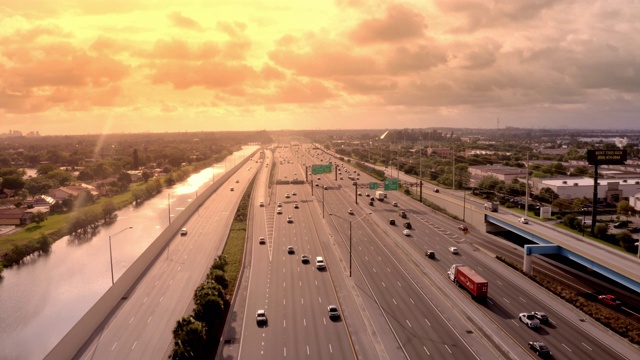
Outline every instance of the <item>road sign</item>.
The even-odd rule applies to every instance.
[[[388,178],[384,180],[384,190],[387,191],[391,191],[395,190],[397,191],[399,187],[398,184],[399,183],[398,179],[392,178]]]
[[[332,165],[330,164],[313,164],[311,165],[312,169],[312,174],[316,175],[319,174],[331,173],[332,171]]]
[[[370,182],[369,184],[369,188],[370,190],[374,190],[378,189],[379,185],[378,182]]]

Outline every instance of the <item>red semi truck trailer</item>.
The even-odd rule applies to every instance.
[[[472,269],[462,264],[453,264],[448,273],[449,279],[455,283],[455,284],[460,285],[467,289],[472,295],[475,300],[485,300],[488,294],[488,281],[483,278]]]

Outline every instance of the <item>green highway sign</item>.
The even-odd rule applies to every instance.
[[[379,185],[378,182],[370,182],[369,185],[369,189],[374,190],[378,189]]]
[[[331,173],[332,171],[332,165],[330,164],[312,164],[312,174],[316,175],[319,174]]]
[[[399,183],[398,179],[392,178],[388,178],[384,180],[384,190],[387,191],[391,191],[395,190],[397,191],[399,187]]]

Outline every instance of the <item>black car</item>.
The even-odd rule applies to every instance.
[[[549,349],[543,342],[539,341],[531,341],[529,342],[528,343],[528,347],[536,353],[539,357],[544,358],[548,358],[552,355]]]
[[[395,219],[390,219],[389,222],[390,225],[396,225],[396,223]]]
[[[541,322],[539,323],[547,323],[549,322],[549,318],[547,314],[543,312],[534,311],[533,313],[536,318]]]
[[[412,226],[410,222],[405,222],[404,225],[405,228],[410,230],[411,228],[412,230]]]
[[[425,253],[425,257],[426,256],[431,259],[435,259],[435,251],[431,250],[427,250]]]

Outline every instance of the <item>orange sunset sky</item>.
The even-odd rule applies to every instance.
[[[450,0],[388,1],[346,0],[322,1],[254,0],[62,0],[58,1],[0,0],[0,133],[39,131],[42,135],[129,132],[363,128],[473,127],[490,128],[499,127],[640,129],[640,2],[629,0],[514,0],[510,1]]]

